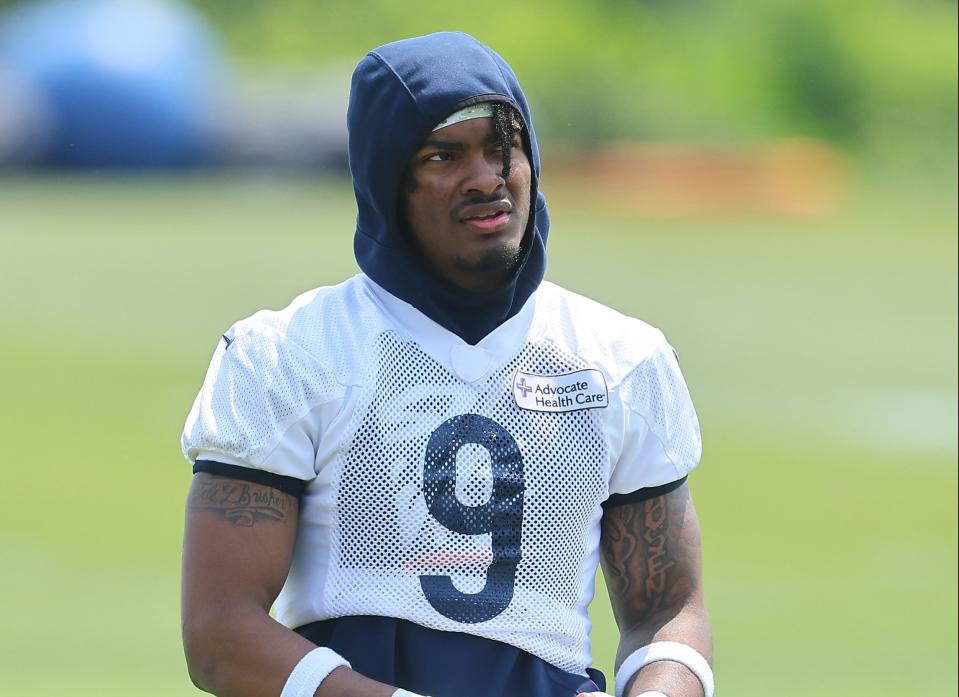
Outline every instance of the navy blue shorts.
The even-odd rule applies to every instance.
[[[463,633],[439,631],[394,618],[369,616],[353,616],[318,622],[299,627],[295,631],[316,644],[333,649],[350,661],[354,670],[373,679],[431,697],[574,697],[578,692],[604,691],[606,682],[600,670],[588,669],[588,677],[568,673],[518,648],[492,640]]]

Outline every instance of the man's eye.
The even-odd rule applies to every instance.
[[[426,158],[425,157],[426,161],[448,161],[452,159],[452,153],[448,152],[439,152],[431,155]]]

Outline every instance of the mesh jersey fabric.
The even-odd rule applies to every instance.
[[[371,615],[395,617],[438,630],[466,632],[521,648],[565,671],[584,675],[590,660],[588,608],[598,561],[601,505],[611,494],[622,494],[679,480],[698,464],[702,448],[698,421],[672,348],[658,330],[550,283],[543,283],[521,311],[473,346],[360,275],[340,285],[310,291],[279,312],[264,311],[234,325],[218,345],[202,388],[187,419],[181,445],[188,460],[209,459],[309,481],[301,499],[299,527],[291,572],[276,604],[277,618],[291,628],[336,617]],[[602,372],[609,396],[604,405],[562,413],[519,408],[513,379],[517,373],[541,376],[566,375],[588,370]]]

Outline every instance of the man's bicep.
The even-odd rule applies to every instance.
[[[187,499],[183,565],[184,597],[185,609],[196,603],[206,603],[212,598],[228,601],[252,601],[268,609],[281,589],[289,570],[296,533],[298,499],[271,486],[198,472],[194,477]]]
[[[604,511],[602,522],[602,562],[613,611],[621,631],[634,628],[664,611],[674,611],[701,592],[701,551],[699,525],[687,484],[683,485],[671,492],[645,500],[611,507]]]

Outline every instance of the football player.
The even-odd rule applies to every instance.
[[[602,560],[621,636],[615,692],[619,695],[711,696],[710,631],[700,580],[699,528],[685,479],[701,455],[699,424],[673,350],[658,330],[543,280],[550,218],[539,186],[540,156],[527,102],[511,68],[494,52],[466,34],[443,33],[388,44],[368,53],[354,71],[348,114],[350,163],[358,209],[354,248],[362,273],[340,284],[305,292],[282,311],[262,311],[232,326],[218,343],[206,379],[186,422],[181,444],[196,473],[188,497],[183,570],[183,633],[190,674],[198,687],[224,697],[556,696],[603,693],[606,679],[591,667],[588,612],[597,564]]]

